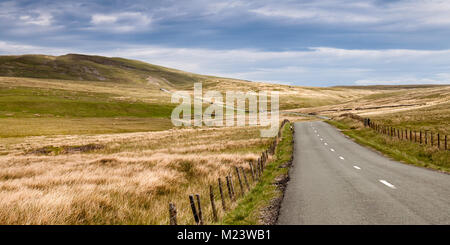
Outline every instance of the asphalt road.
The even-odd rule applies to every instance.
[[[359,145],[341,133],[335,128],[323,122],[303,122],[295,124],[295,137],[293,165],[290,171],[290,177],[282,204],[278,224],[450,224],[450,175],[393,161],[369,149]]]

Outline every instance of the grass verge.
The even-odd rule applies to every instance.
[[[450,173],[450,151],[439,150],[435,147],[426,146],[415,143],[400,140],[376,133],[375,131],[369,128],[364,128],[358,123],[350,119],[343,119],[345,120],[333,121],[329,120],[328,123],[338,128],[346,135],[353,138],[357,143],[368,146],[398,161],[405,163],[437,170]]]
[[[251,191],[243,198],[238,202],[236,208],[225,216],[222,221],[222,224],[229,225],[243,225],[266,224],[264,216],[269,214],[264,214],[266,210],[268,210],[275,200],[282,198],[283,192],[277,186],[277,182],[286,177],[288,173],[288,168],[283,166],[291,160],[293,150],[292,137],[292,133],[290,129],[290,123],[286,123],[283,130],[283,136],[276,150],[275,155],[267,166],[261,179]]]

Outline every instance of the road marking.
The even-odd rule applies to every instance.
[[[356,166],[352,166],[356,169],[361,170],[361,168],[355,165]]]
[[[333,148],[329,149],[333,152],[335,151]]]
[[[320,138],[321,141],[323,141],[323,138]]]
[[[393,189],[396,189],[396,187],[390,183],[385,180],[379,180],[380,182],[389,187]]]
[[[344,157],[340,156],[338,157],[342,160],[344,160]]]
[[[329,144],[325,143],[323,144],[326,146]]]

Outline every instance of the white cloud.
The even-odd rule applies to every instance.
[[[362,14],[356,14],[349,11],[341,12],[336,12],[335,10],[311,9],[282,8],[263,7],[261,8],[249,10],[249,12],[254,13],[265,16],[272,17],[279,17],[312,22],[339,23],[375,23],[381,20],[379,17],[373,16],[369,16]]]
[[[50,26],[52,22],[53,17],[51,14],[47,13],[38,13],[38,15],[37,16],[27,15],[23,15],[19,17],[20,21],[22,21],[23,24],[28,24],[42,26]]]
[[[69,53],[71,52],[71,50],[59,48],[55,48],[39,46],[22,44],[18,43],[14,43],[10,42],[0,41],[0,55],[8,55],[29,54],[38,54],[59,55]]]
[[[426,28],[430,26],[443,27],[450,25],[450,1],[436,0],[427,0],[391,1],[383,3],[376,1],[367,1],[363,2],[356,0],[325,0],[321,1],[305,1],[299,2],[293,1],[289,2],[271,1],[263,3],[256,7],[249,8],[248,12],[262,17],[282,19],[297,23],[338,24],[345,24],[360,25],[370,29],[366,30],[391,30],[404,31],[422,29]]]
[[[405,49],[389,50],[353,50],[324,47],[318,47],[300,51],[268,51],[245,49],[218,50],[195,48],[175,48],[152,45],[124,45],[119,49],[114,50],[107,47],[94,47],[89,50],[60,49],[26,45],[0,41],[0,53],[5,54],[40,53],[59,55],[67,53],[84,53],[135,59],[191,72],[256,81],[277,81],[284,83],[313,86],[318,85],[324,86],[329,85],[356,84],[362,85],[375,84],[417,84],[421,83],[436,84],[450,84],[450,50],[409,50]],[[112,45],[116,47],[120,45]]]
[[[102,14],[93,14],[91,17],[91,22],[92,26],[87,29],[100,31],[115,32],[120,33],[127,32],[142,31],[147,30],[151,22],[151,18],[143,13],[137,12],[120,12],[122,13]]]
[[[95,25],[104,24],[111,24],[116,22],[118,18],[117,16],[108,15],[100,14],[95,14],[92,16],[91,23]]]
[[[105,55],[125,57],[142,60],[152,63],[203,74],[209,74],[258,81],[281,81],[306,85],[344,84],[377,82],[408,83],[450,83],[446,72],[450,66],[450,50],[409,50],[405,49],[385,50],[353,50],[324,47],[311,48],[305,51],[284,51],[278,52],[243,49],[221,50],[174,48],[155,46],[128,46],[120,50],[104,52]]]

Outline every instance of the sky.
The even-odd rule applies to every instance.
[[[450,0],[372,0],[364,1],[346,0],[294,1],[272,0],[221,1],[215,0],[175,0],[155,1],[126,0],[118,1],[82,0],[38,1],[26,0],[0,1],[0,55],[21,54],[37,54],[60,55],[70,53],[78,53],[135,59],[196,73],[251,80],[295,85],[314,86],[396,84],[450,84]]]

